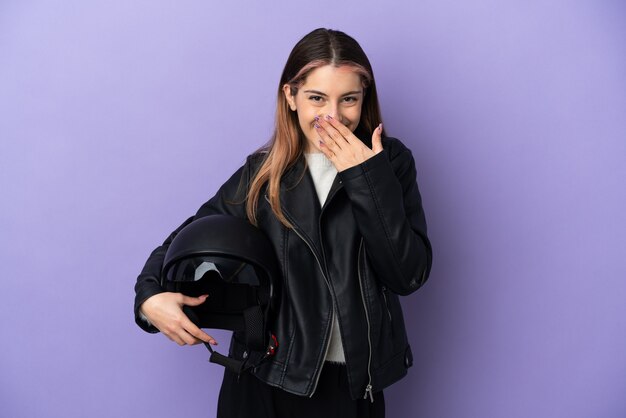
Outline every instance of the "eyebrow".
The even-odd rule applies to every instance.
[[[304,93],[310,93],[317,94],[322,96],[326,96],[328,95],[320,91],[314,90],[305,90]],[[360,94],[363,92],[361,91],[351,91],[341,95],[341,97],[347,96],[350,95]]]

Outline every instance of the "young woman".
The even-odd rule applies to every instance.
[[[135,315],[137,323],[148,332],[161,332],[180,345],[217,341],[194,325],[182,312],[183,305],[195,306],[204,302],[207,296],[194,298],[164,291],[159,284],[163,258],[169,243],[180,229],[196,218],[219,213],[245,218],[265,232],[272,243],[279,261],[283,280],[280,305],[273,328],[280,345],[271,360],[239,378],[226,370],[217,407],[219,417],[384,417],[383,389],[403,377],[413,362],[398,296],[413,293],[428,279],[431,263],[431,253],[412,154],[398,139],[386,137],[382,124],[373,72],[368,59],[356,40],[342,32],[318,28],[299,41],[289,55],[278,88],[275,132],[266,147],[248,157],[246,163],[203,206],[152,253],[136,283]],[[234,337],[230,345],[230,355],[242,359],[244,348]]]

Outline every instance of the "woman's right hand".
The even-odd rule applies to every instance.
[[[191,306],[196,306],[202,304],[209,295],[204,295],[197,297],[192,297],[186,296],[180,293],[164,292],[150,297],[142,303],[140,310],[152,324],[171,340],[182,346],[187,344],[192,345],[204,342],[217,346],[217,341],[196,326],[184,313],[182,309],[184,305]]]

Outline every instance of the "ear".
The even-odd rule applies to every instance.
[[[289,84],[284,84],[282,89],[286,100],[287,100],[289,106],[292,111],[296,111],[297,110],[294,96],[292,95],[291,94],[291,88]]]

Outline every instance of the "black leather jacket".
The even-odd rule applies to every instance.
[[[258,225],[272,241],[280,263],[283,277],[280,307],[273,329],[280,346],[273,358],[253,371],[261,380],[295,394],[313,396],[329,342],[334,303],[338,317],[352,399],[362,398],[386,387],[405,376],[412,363],[412,354],[407,338],[398,295],[408,295],[420,287],[429,275],[432,255],[411,152],[396,138],[383,138],[384,151],[359,165],[340,172],[331,188],[325,205],[321,207],[303,158],[284,174],[281,185],[282,210],[295,229],[285,228],[273,215],[266,196],[260,199],[258,207]],[[196,218],[217,213],[245,217],[243,198],[248,183],[263,159],[263,154],[249,156],[245,163],[194,216],[190,218],[167,238],[163,245],[153,251],[136,283],[135,313],[137,322],[146,332],[158,331],[139,318],[138,308],[147,298],[163,291],[159,284],[163,257],[170,241],[181,228]],[[230,355],[241,359],[245,348],[233,337],[230,346]]]

